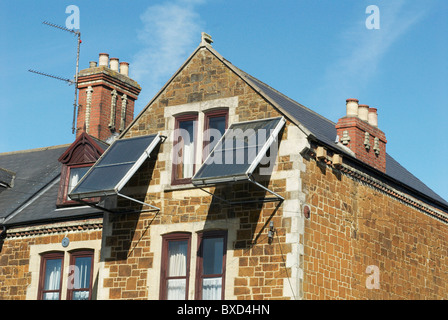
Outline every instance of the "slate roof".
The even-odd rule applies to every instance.
[[[243,71],[238,69],[241,76],[254,85],[266,96],[279,107],[285,111],[290,116],[292,121],[297,121],[307,129],[312,137],[318,140],[328,146],[341,152],[347,156],[354,157],[347,149],[336,142],[337,138],[336,124],[330,120],[322,116],[284,95],[271,87]],[[436,193],[401,165],[390,155],[386,154],[386,176],[394,180],[403,186],[410,188],[427,197],[438,202],[447,209],[448,207],[448,202]]]
[[[56,220],[61,220],[82,215],[100,212],[91,208],[85,209],[74,207],[70,209],[61,210],[56,208],[56,203],[62,166],[58,159],[61,155],[70,145],[64,145],[6,153],[0,154],[0,167],[16,174],[13,187],[5,189],[0,195],[0,223],[7,225],[22,223],[28,223],[42,221],[49,219]]]
[[[0,218],[4,218],[8,216],[12,213],[28,200],[35,196],[37,192],[59,176],[61,172],[61,165],[58,161],[59,156],[64,152],[68,145],[51,147],[0,154],[0,167],[16,173],[14,188],[3,191],[0,195]]]

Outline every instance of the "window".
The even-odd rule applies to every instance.
[[[203,300],[220,300],[224,299],[225,286],[226,262],[227,234],[227,230],[215,230],[211,231],[193,233],[183,232],[175,232],[163,235],[161,246],[160,284],[159,299],[164,300],[186,300],[190,299]],[[190,274],[190,267],[195,268],[195,274]],[[194,285],[194,289],[189,294],[189,288]]]
[[[184,184],[190,182],[195,170],[195,159],[197,135],[197,123],[198,117],[196,113],[192,115],[186,115],[180,116],[175,119],[175,126],[173,150],[174,150],[173,163],[173,169],[172,184]]]
[[[92,300],[92,294],[93,273],[94,261],[94,250],[86,249],[81,249],[71,252],[55,252],[45,253],[41,255],[38,295],[38,300],[59,300],[63,299],[72,300]],[[69,261],[69,265],[64,265],[64,260]]]
[[[93,259],[93,251],[78,251],[71,254],[70,263],[69,273],[68,278],[68,287],[67,300],[90,300],[92,293],[92,281]]]
[[[228,119],[228,109],[222,109],[220,110],[216,110],[205,113],[204,130],[204,141],[202,159],[205,160],[208,155],[213,149],[224,134],[227,127]]]
[[[87,172],[94,163],[86,163],[88,164],[68,165],[64,164],[61,176],[61,184],[58,196],[58,200],[57,204],[60,206],[79,204],[71,200],[68,195]]]
[[[226,233],[222,231],[215,231],[200,234],[198,239],[199,243],[198,247],[196,284],[196,299],[201,300],[220,300],[224,298],[224,286],[226,247]]]
[[[190,243],[191,235],[188,233],[176,233],[163,236],[162,253],[162,262],[160,298],[164,300],[186,300],[188,296],[189,277],[190,251]]]
[[[39,300],[61,300],[62,274],[62,270],[64,254],[62,253],[49,253],[42,256],[41,269],[40,273],[39,294]]]
[[[107,144],[91,137],[83,131],[71,146],[67,148],[63,154],[57,159],[62,165],[61,175],[58,193],[57,202],[57,207],[79,205],[79,203],[71,200],[68,195],[82,178],[88,170],[98,159],[108,146]],[[89,202],[95,202],[99,199],[88,199]]]
[[[82,178],[90,168],[92,166],[90,165],[86,166],[70,167],[69,170],[69,177],[68,182],[67,195],[69,194]]]

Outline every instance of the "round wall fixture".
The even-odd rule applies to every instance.
[[[68,237],[64,237],[61,242],[61,243],[63,247],[67,247],[69,245],[69,241],[70,242]]]
[[[303,209],[303,213],[305,217],[305,218],[309,219],[310,217],[310,209],[308,205],[305,205]]]

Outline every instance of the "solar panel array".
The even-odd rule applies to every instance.
[[[86,174],[72,191],[69,196],[73,199],[79,199],[114,194],[118,191],[117,189],[129,180],[131,173],[135,172],[138,168],[149,155],[152,150],[160,140],[160,136],[157,134],[131,138],[116,140],[107,150],[97,162]]]
[[[269,119],[257,120],[247,122],[237,123],[230,126],[192,179],[193,185],[202,185],[222,182],[242,180],[247,180],[248,176],[258,163],[273,141],[275,137],[284,125],[285,121],[283,117]]]

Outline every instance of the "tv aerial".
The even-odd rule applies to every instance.
[[[79,63],[80,45],[82,42],[80,38],[81,34],[79,30],[77,31],[45,21],[41,23],[64,31],[69,32],[77,36],[77,51],[76,66],[76,70],[74,80],[57,76],[42,72],[30,69],[27,71],[52,78],[66,82],[70,85],[75,85],[75,90],[74,101],[73,108],[74,106],[73,115],[72,133],[75,133],[76,114],[76,110],[78,106],[77,102],[78,98],[78,89],[77,91],[78,83],[78,73]]]

